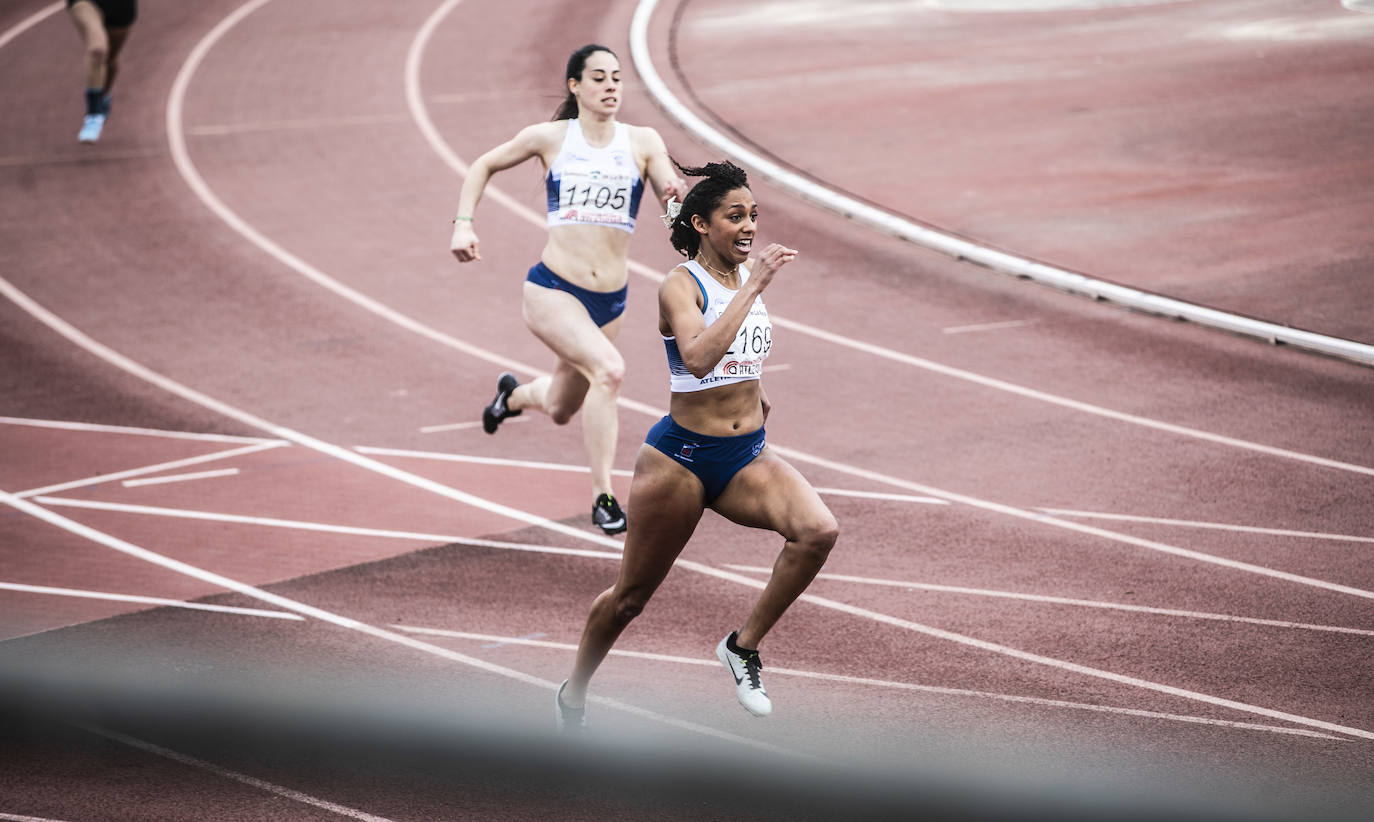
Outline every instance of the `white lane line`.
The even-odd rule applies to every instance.
[[[946,505],[950,504],[945,500],[928,496],[919,496],[881,492],[874,492],[818,487],[814,489],[822,495],[837,496],[922,504]]]
[[[92,591],[14,583],[0,582],[0,589],[25,593],[136,603],[196,610],[210,611],[250,616],[295,620],[304,620],[301,616],[287,612],[190,602],[163,598]]]
[[[487,457],[450,453],[364,446],[356,446],[355,449],[360,453],[379,456],[388,456],[465,463],[577,473],[591,473],[587,466]],[[623,469],[613,469],[611,473],[615,476],[630,477],[634,472]]]
[[[0,819],[4,822],[62,822],[62,820],[57,820],[53,819],[19,815],[4,813],[0,813]]]
[[[89,477],[20,492],[16,496],[27,498],[134,477],[241,456],[288,445],[284,440],[272,440],[241,448],[224,451],[132,469]]]
[[[620,550],[620,543],[607,537],[591,534],[450,488],[267,421],[190,388],[133,361],[98,342],[50,312],[0,277],[0,291],[24,310],[61,335],[100,358],[175,395],[276,436],[455,501],[492,511],[531,524],[537,524],[571,537]],[[802,601],[892,626],[1027,661],[1097,678],[1312,727],[1373,739],[1374,732],[1353,728],[1153,682],[1027,652],[807,594],[800,595]],[[1170,547],[961,495],[939,492],[935,496],[1017,516],[1056,523],[1066,528],[1173,553],[1197,554]],[[99,533],[0,490],[0,501],[70,529],[81,528],[83,533]],[[678,559],[677,566],[760,590],[765,586],[761,581],[693,561]],[[827,460],[809,457],[813,462],[850,473],[929,493],[933,489]],[[515,678],[552,688],[555,684],[512,671]],[[1298,580],[1306,579],[1263,569],[1271,575]],[[144,551],[117,540],[110,546]],[[1215,563],[1232,564],[1206,555],[1200,555]],[[666,717],[659,720],[673,725],[679,721]],[[1371,593],[1348,589],[1365,597]],[[621,710],[639,711],[626,705]],[[95,540],[115,538],[98,535]],[[797,453],[779,448],[780,453]]]
[[[629,35],[632,60],[648,92],[670,117],[700,140],[729,155],[797,197],[876,231],[1006,274],[1034,281],[1094,300],[1110,300],[1142,312],[1181,319],[1274,343],[1282,343],[1374,366],[1374,345],[1297,329],[1226,312],[1064,270],[952,236],[857,201],[792,172],[736,142],[708,124],[680,102],[657,73],[648,44],[648,27],[659,0],[639,0],[633,13]]]
[[[954,334],[969,333],[1022,327],[1036,324],[1037,320],[1014,320],[1006,321],[947,327],[940,330],[945,334]]]
[[[774,325],[846,348],[1004,392],[1117,421],[1216,444],[1345,471],[1374,476],[1374,468],[1270,446],[1117,411],[1022,386],[910,355],[820,329],[770,313]],[[419,67],[423,53],[435,28],[461,0],[446,0],[425,23],[412,44],[406,66],[406,90],[408,103],[418,128],[436,153],[460,176],[467,177],[469,168],[448,145],[430,118],[419,90]],[[544,231],[547,227],[545,217],[490,184],[484,191],[513,213]],[[657,282],[662,281],[664,275],[637,261],[628,260],[630,270]],[[664,413],[621,397],[621,405],[661,417]],[[324,285],[344,297],[352,299],[344,285]],[[444,342],[438,332],[426,330],[421,334],[437,341]],[[419,324],[407,317],[404,323],[413,330]],[[372,311],[367,297],[357,303]],[[481,356],[493,362],[492,356]]]
[[[77,431],[154,437],[232,444],[282,445],[282,441],[261,438],[165,430],[102,424],[9,417],[0,416],[0,424],[6,424]]]
[[[1341,741],[1351,741],[1347,738],[1302,729],[1134,709],[1052,699],[849,676],[768,666],[769,676],[775,675],[960,697],[968,697],[1042,706],[1236,728]],[[519,645],[576,652],[577,645],[522,637],[518,638],[404,625],[391,625],[395,629],[411,633],[493,643],[481,647],[494,648],[503,645]],[[720,665],[715,659],[676,656],[657,653],[612,649],[611,656],[714,668]]]
[[[236,476],[240,473],[238,468],[228,468],[215,470],[137,479],[124,480],[121,484],[125,487],[139,487],[151,485],[173,483],[231,476]]]
[[[371,814],[254,777],[181,753],[145,741],[128,735],[93,725],[78,723],[78,727],[92,733],[158,756],[229,779],[290,800],[364,822],[392,822],[386,818]]]
[[[152,506],[43,496],[33,499],[36,503],[52,507],[62,507],[235,524],[240,524],[356,536],[406,540],[434,544],[460,544],[472,546],[586,557],[620,559],[621,553],[479,539],[462,536],[338,525],[325,523]]]
[[[479,428],[484,424],[478,420],[463,422],[425,426],[418,429],[420,433],[426,434]],[[532,418],[527,417],[518,417],[505,420],[502,424],[503,426],[511,424],[526,423]]]
[[[61,11],[66,4],[60,0],[41,8],[0,35],[0,48],[4,47],[27,30],[48,17]]]
[[[320,621],[429,654],[485,672],[551,691],[557,691],[558,683],[469,656],[303,603],[154,552],[92,528],[0,489],[0,504],[8,505],[54,526],[135,558]],[[795,752],[712,728],[661,714],[605,697],[589,697],[589,701],[683,730],[726,741],[795,757]],[[588,539],[597,540],[596,535],[582,535]]]
[[[815,579],[946,593],[1018,600],[1187,618],[1245,623],[1265,626],[1330,632],[1369,636],[1374,636],[1374,630],[1304,623],[1212,613],[1059,597],[907,581],[902,581],[823,572],[818,574]],[[725,563],[722,567],[748,573],[771,574],[772,568]]]
[[[380,456],[389,456],[513,467],[565,472],[589,473],[589,467],[576,465],[477,456],[449,453],[363,446],[356,446],[355,450],[361,453]],[[840,496],[881,500],[942,505],[949,504],[944,500],[933,497],[817,487],[816,491],[824,495]],[[613,476],[632,477],[634,471],[615,468],[612,472]]]
[[[1061,516],[1089,519],[1096,519],[1154,524],[1279,536],[1353,542],[1374,543],[1374,537],[1251,526],[1233,524],[1097,512],[1050,508],[1039,508],[1044,512]]]

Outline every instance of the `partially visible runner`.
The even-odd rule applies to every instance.
[[[90,144],[97,141],[110,114],[112,101],[111,91],[118,72],[120,55],[137,15],[137,0],[66,0],[66,6],[84,43],[85,113],[78,137],[79,142]]]
[[[546,170],[548,239],[538,264],[529,270],[523,289],[523,319],[531,331],[559,357],[552,375],[521,385],[512,373],[499,375],[495,399],[483,411],[484,430],[493,434],[503,420],[531,409],[547,414],[558,425],[566,424],[581,408],[584,439],[593,485],[592,522],[608,534],[624,532],[627,520],[610,483],[618,433],[617,400],[625,365],[613,342],[620,330],[627,292],[628,249],[646,178],[662,202],[685,192],[685,182],[677,174],[660,135],[653,129],[616,122],[623,89],[618,58],[606,47],[590,43],[571,54],[566,71],[567,97],[552,121],[532,125],[475,160],[461,190],[450,249],[461,263],[481,259],[473,223],[474,212],[491,175],[537,157]]]
[[[629,500],[630,525],[617,582],[593,601],[571,674],[556,695],[558,725],[564,729],[584,727],[586,693],[589,681],[623,630],[643,609],[687,543],[706,507],[743,526],[772,529],[785,539],[766,586],[744,623],[721,640],[715,652],[732,676],[738,700],[752,715],[767,716],[773,707],[761,681],[760,642],[822,567],[838,535],[837,521],[804,477],[765,445],[764,423],[771,409],[760,378],[772,344],[771,324],[761,296],[781,267],[795,258],[797,251],[771,243],[756,259],[751,257],[758,211],[744,171],[726,161],[682,172],[702,178],[686,196],[678,212],[670,202],[667,215],[674,247],[690,259],[670,272],[659,289],[660,330],[666,349],[671,391],[670,413],[652,428],[637,457]]]

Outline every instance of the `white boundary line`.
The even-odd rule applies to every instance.
[[[456,544],[543,553],[617,559],[621,557],[620,552],[597,551],[488,540],[451,535],[350,526],[304,521],[132,504],[43,496],[34,499],[35,503],[51,507],[60,507],[114,512],[213,522],[249,525],[345,535],[404,540],[443,544]]]
[[[629,37],[632,59],[649,93],[668,116],[699,139],[745,164],[793,195],[864,226],[950,256],[1077,295],[1114,302],[1145,313],[1174,318],[1263,340],[1343,358],[1366,365],[1374,365],[1374,345],[1367,344],[1261,321],[1078,274],[993,249],[930,229],[835,192],[787,169],[737,143],[710,126],[679,101],[663,81],[653,64],[647,37],[649,22],[660,0],[640,0],[633,15]]]
[[[769,666],[770,676],[775,675],[960,697],[970,697],[1017,703],[1131,716],[1303,736],[1348,742],[1348,738],[1302,729],[1151,711],[1018,695],[901,682],[808,671]],[[577,645],[527,638],[506,637],[441,629],[401,625],[391,625],[394,629],[417,634],[568,651],[576,651]],[[612,649],[609,655],[638,659],[715,668],[719,664],[715,659],[686,657],[656,653]]]
[[[590,469],[585,466],[501,458],[485,457],[445,452],[422,451],[380,447],[354,446],[359,453],[378,456],[390,456],[421,459],[567,472],[588,473]],[[948,501],[934,497],[817,487],[816,492],[827,495],[913,503],[947,505]],[[613,476],[631,477],[634,471],[621,469],[612,469]]]
[[[0,417],[0,424],[38,427],[88,432],[121,434],[233,444],[284,444],[279,441],[261,438],[143,428],[102,424],[9,417]]]
[[[590,467],[579,465],[489,457],[454,453],[367,446],[355,446],[355,450],[362,454],[452,462],[574,473],[590,473]],[[634,474],[632,470],[613,469],[611,473],[615,476],[630,477]]]
[[[4,47],[26,31],[48,17],[61,11],[66,3],[59,1],[44,7],[18,23],[0,35],[0,48]]]
[[[274,440],[234,449],[138,468],[80,479],[21,492],[16,495],[25,498],[130,478],[162,471],[242,456],[287,445],[286,441]]]
[[[174,483],[232,476],[236,476],[240,473],[238,467],[205,471],[146,478],[124,480],[121,484],[125,487],[142,487],[152,485]]]
[[[867,354],[1031,399],[1122,422],[1278,457],[1374,476],[1374,467],[1352,464],[1226,436],[1117,411],[1018,385],[857,340],[817,328],[770,313],[774,324],[792,331]],[[429,116],[419,89],[419,67],[422,55],[435,28],[462,0],[445,0],[423,26],[413,42],[406,66],[406,90],[408,103],[418,128],[436,153],[460,176],[467,176],[469,168],[446,143]],[[490,196],[518,216],[543,230],[547,228],[543,217],[489,183],[486,190]],[[629,269],[656,282],[662,282],[662,274],[637,261],[628,260]],[[621,397],[620,405],[661,417],[663,412]],[[344,296],[343,287],[326,286]],[[425,335],[437,340],[437,331]]]
[[[186,609],[210,611],[260,617],[294,620],[305,619],[295,613],[190,602],[164,598],[90,591],[44,586],[38,586],[16,583],[0,582],[0,590],[14,591],[24,593],[82,598],[163,606]]]
[[[908,581],[904,581],[822,572],[815,579],[946,593],[1017,600],[1064,605],[1197,619],[1245,623],[1273,627],[1300,629],[1369,636],[1374,636],[1374,630],[1323,625],[1146,606],[993,590]],[[772,568],[725,563],[722,567],[747,573],[771,573]]]
[[[364,822],[392,822],[388,819],[325,800],[251,776],[117,732],[97,726],[81,723],[77,726],[89,732],[146,752],[235,781],[290,800]]]
[[[1049,508],[1040,508],[1044,512],[1060,516],[1153,524],[1279,536],[1353,542],[1374,543],[1374,537],[1283,529],[1265,527],[1131,515]]]

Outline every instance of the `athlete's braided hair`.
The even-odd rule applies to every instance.
[[[708,163],[699,168],[687,168],[673,161],[684,176],[705,178],[695,184],[684,198],[681,210],[670,225],[670,237],[673,247],[688,258],[694,257],[699,249],[701,238],[692,223],[692,215],[699,215],[709,223],[710,214],[717,208],[728,193],[740,188],[748,188],[747,173],[726,159],[718,163]]]

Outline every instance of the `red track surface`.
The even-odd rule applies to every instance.
[[[633,3],[461,2],[437,18],[438,0],[145,3],[127,55],[115,115],[97,147],[78,147],[78,50],[70,22],[52,13],[1,47],[0,244],[11,289],[123,357],[200,394],[182,396],[115,367],[9,299],[0,303],[0,490],[12,495],[251,446],[120,430],[124,426],[284,443],[139,476],[238,470],[174,483],[125,486],[123,476],[25,496],[0,509],[0,582],[282,610],[206,571],[329,613],[295,621],[0,588],[0,658],[8,670],[91,654],[90,675],[127,663],[156,679],[273,681],[308,692],[345,681],[382,713],[401,704],[503,717],[517,728],[542,728],[572,655],[566,648],[408,632],[394,626],[575,644],[588,604],[616,572],[609,542],[587,528],[585,476],[546,465],[582,463],[580,431],[529,418],[489,438],[474,428],[421,430],[475,419],[499,370],[549,368],[550,358],[518,320],[519,275],[538,254],[543,231],[489,195],[478,215],[484,262],[459,269],[445,248],[459,177],[416,122],[430,117],[449,150],[465,160],[552,111],[565,54],[588,40],[611,44],[632,74],[625,39]],[[915,768],[957,754],[964,775],[995,782],[1004,766],[1214,792],[1333,812],[1367,810],[1374,796],[1374,570],[1374,370],[1088,303],[908,247],[796,202],[758,182],[764,235],[803,251],[768,297],[778,327],[769,436],[818,487],[868,495],[827,495],[843,533],[825,573],[765,644],[777,716],[746,722],[719,670],[681,662],[612,657],[594,691],[659,718],[593,705],[595,733],[692,747],[707,728],[734,735],[727,752],[760,742],[841,762],[880,759]],[[1368,19],[1328,2],[1185,2],[1107,10],[1013,14],[930,11],[801,19],[776,5],[700,1],[662,9],[651,44],[663,67],[673,53],[702,110],[796,168],[906,215],[1091,275],[1369,342],[1373,165],[1354,137],[1374,124]],[[338,818],[327,811],[123,746],[95,750],[76,733],[28,741],[0,767],[0,813],[73,820],[185,818],[188,796],[211,818]],[[675,574],[618,647],[702,661],[744,614],[778,541],[708,515]],[[219,758],[210,744],[199,758],[383,818],[544,818],[542,802],[407,803],[412,786]],[[635,277],[620,346],[629,364],[617,465],[626,468],[666,394],[649,279]],[[709,159],[633,86],[623,120],[657,126],[679,160]],[[657,272],[675,262],[647,204],[631,256]],[[495,180],[527,209],[539,203],[537,171],[522,167]],[[0,8],[0,37],[46,6],[26,0]],[[302,275],[321,275],[394,311],[384,317]],[[553,531],[472,503],[471,497],[572,526]],[[406,98],[410,53],[419,58],[418,110]],[[163,799],[150,801],[118,776],[133,771]],[[473,538],[564,549],[564,553],[514,551]],[[96,428],[41,427],[16,420],[92,423]],[[158,566],[130,545],[186,564]],[[97,532],[60,528],[44,511]]]

